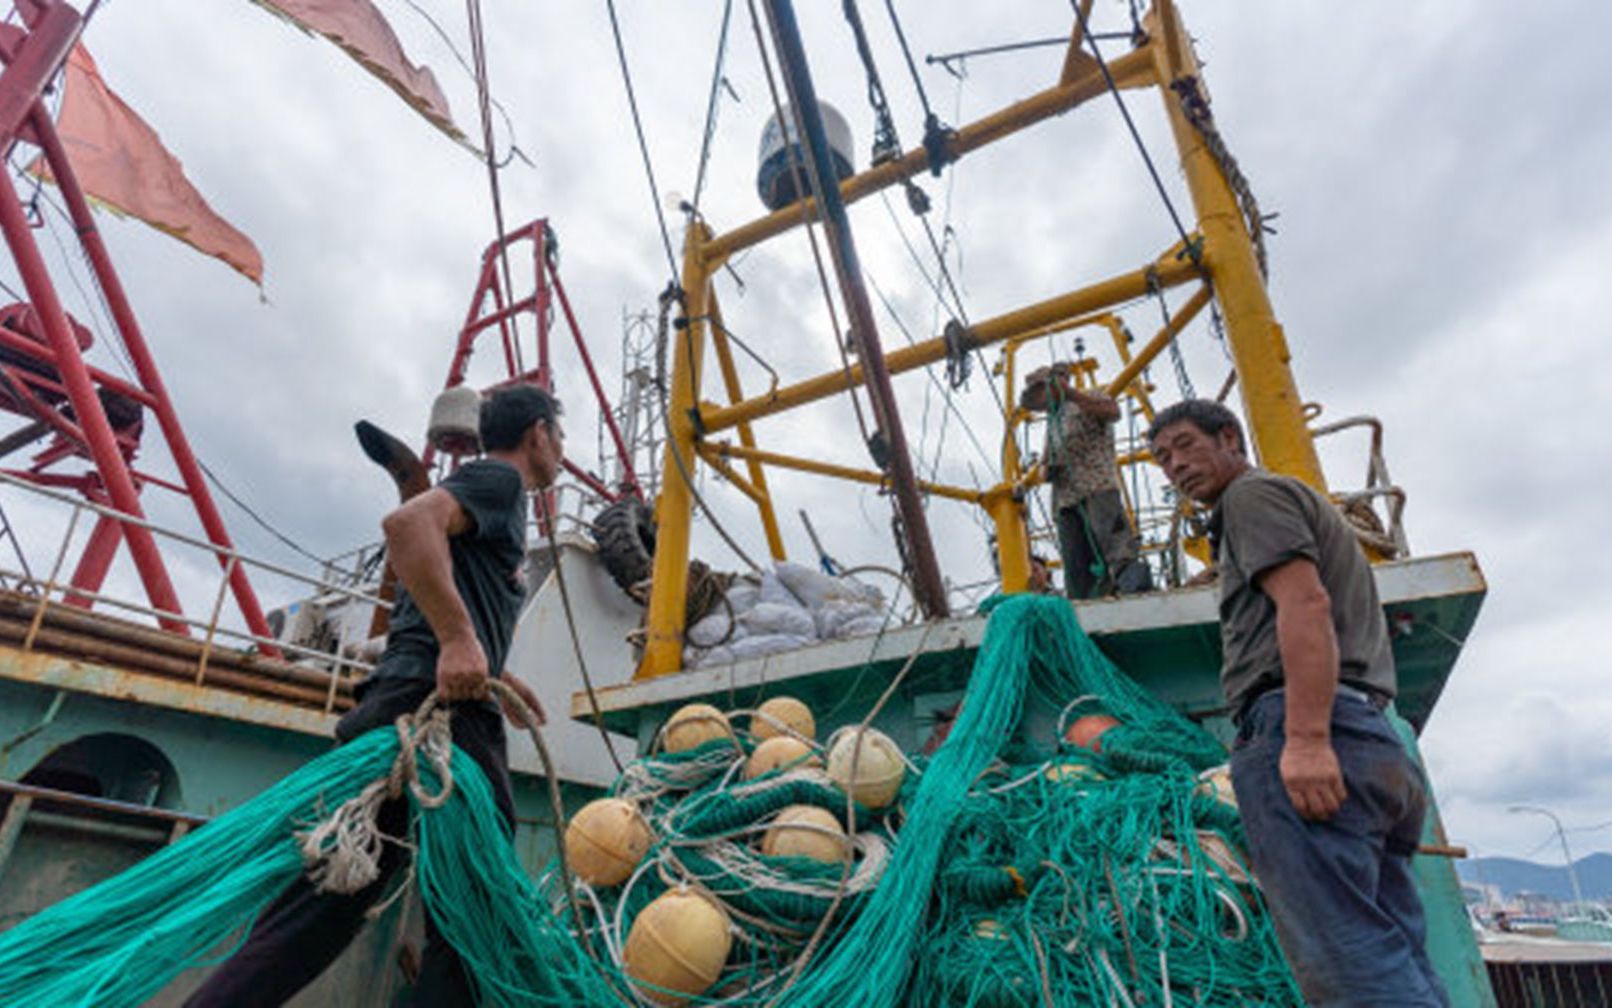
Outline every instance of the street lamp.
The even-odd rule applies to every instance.
[[[1508,811],[1513,813],[1524,812],[1531,812],[1549,817],[1553,823],[1557,837],[1561,844],[1576,905],[1580,907],[1584,906],[1584,901],[1563,827],[1555,814],[1542,807],[1527,805],[1513,805],[1508,807]]]

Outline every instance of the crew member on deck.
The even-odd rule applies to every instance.
[[[482,403],[479,426],[484,458],[464,464],[434,488],[410,499],[382,521],[388,558],[403,587],[396,600],[382,657],[371,675],[356,688],[357,705],[339,720],[334,733],[343,743],[417,709],[434,690],[451,703],[453,744],[482,767],[512,839],[515,813],[503,723],[489,695],[488,678],[500,676],[524,593],[519,574],[524,560],[528,492],[551,485],[564,458],[559,402],[536,386],[518,385],[498,390]],[[365,923],[367,910],[388,890],[393,875],[409,861],[400,843],[386,843],[377,880],[354,895],[320,892],[305,878],[299,879],[260,916],[244,944],[190,999],[186,1005],[229,1008],[280,1006],[323,972],[350,943]],[[476,1002],[461,960],[426,915],[427,944],[409,1005],[470,1005]],[[385,836],[406,839],[409,831],[409,799],[400,796],[381,805],[376,823]],[[539,700],[515,676],[500,677],[541,717]]]
[[[1139,557],[1139,540],[1133,529],[1119,490],[1113,426],[1120,416],[1120,408],[1113,398],[1098,392],[1081,390],[1073,384],[1066,364],[1035,370],[1027,377],[1021,403],[1026,409],[1048,411],[1046,445],[1043,457],[1052,494],[1066,596],[1083,600],[1115,594],[1149,591],[1152,587],[1150,570]]]
[[[1248,839],[1248,853],[1284,950],[1307,1003],[1315,1008],[1444,1006],[1449,1002],[1425,949],[1425,923],[1410,867],[1426,812],[1426,782],[1383,712],[1398,686],[1386,622],[1369,565],[1348,524],[1328,499],[1298,480],[1251,467],[1240,424],[1225,406],[1207,400],[1186,400],[1159,413],[1147,435],[1155,459],[1177,491],[1213,508],[1209,530],[1219,576],[1224,689],[1239,731],[1231,759],[1232,782]]]

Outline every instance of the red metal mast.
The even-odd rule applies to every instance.
[[[0,24],[0,154],[8,155],[19,141],[38,146],[62,194],[78,238],[136,373],[136,383],[123,381],[89,366],[83,358],[89,335],[67,315],[32,234],[25,209],[9,176],[0,172],[0,227],[25,286],[29,303],[0,309],[0,407],[26,417],[39,436],[53,434],[55,439],[24,468],[5,471],[43,485],[73,487],[92,500],[141,518],[140,489],[152,483],[189,497],[209,542],[222,549],[234,549],[97,227],[96,222],[41,97],[60,70],[84,26],[80,14],[61,0],[16,0],[23,26]],[[149,529],[103,517],[93,532],[73,574],[72,587],[96,592],[107,574],[120,539],[125,543],[153,608],[166,613],[183,614],[165,564]],[[153,414],[179,474],[178,484],[133,468],[146,409]],[[272,636],[244,569],[220,554],[217,562],[228,571],[231,590],[249,631],[262,637]],[[74,456],[90,461],[92,469],[74,474],[46,471]],[[161,619],[164,628],[185,634],[184,623]],[[14,452],[37,438],[23,438],[5,446]],[[69,597],[74,604],[88,605],[88,599]],[[109,403],[120,422],[108,419]]]
[[[497,385],[526,382],[553,392],[553,373],[549,336],[556,303],[565,320],[603,418],[623,465],[623,479],[618,487],[607,487],[600,479],[566,458],[564,468],[592,491],[611,503],[623,496],[643,496],[631,459],[558,272],[558,242],[546,217],[523,225],[490,244],[483,254],[478,280],[456,346],[444,388],[452,388],[464,383],[477,338],[494,327],[498,328],[507,377]],[[499,258],[529,244],[531,249],[534,282],[531,294],[516,301],[500,279]],[[525,370],[517,342],[516,318],[527,314],[533,318],[536,366]],[[429,467],[435,452],[429,443],[420,457]]]

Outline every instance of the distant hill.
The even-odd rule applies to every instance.
[[[1455,861],[1458,875],[1464,881],[1498,886],[1507,898],[1521,891],[1541,893],[1557,900],[1568,901],[1573,898],[1572,887],[1565,867],[1539,864],[1514,858],[1487,857]],[[1575,860],[1575,869],[1584,897],[1589,900],[1612,900],[1612,854],[1597,853]]]

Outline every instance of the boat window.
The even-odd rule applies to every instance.
[[[53,750],[22,778],[22,783],[140,805],[172,808],[179,806],[180,792],[178,776],[172,764],[157,746],[135,736],[117,733],[98,733],[81,737]]]

